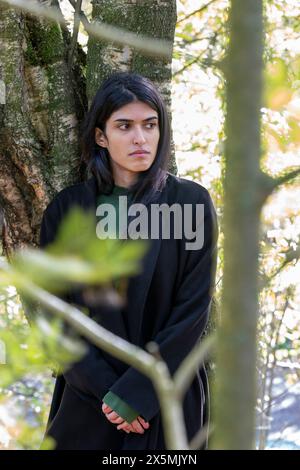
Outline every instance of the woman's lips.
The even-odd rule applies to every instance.
[[[130,154],[130,156],[139,157],[144,157],[149,155],[150,153],[146,151],[142,151],[140,152],[135,152]]]

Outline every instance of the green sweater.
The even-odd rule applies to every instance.
[[[129,423],[133,422],[139,415],[139,413],[131,407],[117,395],[110,391],[108,391],[104,397],[102,401],[115,411],[120,416]],[[129,206],[133,194],[130,193],[129,189],[115,185],[113,191],[110,195],[99,195],[97,199],[97,205],[101,204],[108,203],[113,205],[116,211],[116,236],[118,236],[119,226],[119,196],[127,195],[128,199],[127,202]],[[128,216],[125,213],[124,216]]]

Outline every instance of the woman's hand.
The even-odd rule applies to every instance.
[[[131,423],[130,424],[121,417],[107,405],[104,402],[102,405],[102,410],[109,421],[114,424],[118,424],[117,429],[119,430],[123,430],[128,433],[130,432],[134,432],[138,433],[143,434],[145,429],[148,429],[150,425],[140,416]]]
[[[130,432],[134,432],[142,434],[144,433],[144,429],[146,430],[150,427],[149,423],[144,420],[141,416],[139,416],[131,423],[130,424],[125,421],[117,426],[118,431],[119,430],[129,430]]]

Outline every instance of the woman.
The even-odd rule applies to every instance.
[[[101,321],[101,325],[142,348],[151,340],[158,344],[160,354],[167,364],[172,375],[200,339],[208,320],[215,274],[217,227],[215,211],[208,191],[197,183],[177,177],[167,172],[170,144],[170,129],[166,109],[160,94],[150,80],[134,73],[116,73],[106,80],[96,94],[84,123],[82,133],[82,154],[90,177],[85,181],[62,190],[49,205],[44,213],[41,230],[40,244],[42,248],[54,240],[59,224],[72,207],[77,206],[89,211],[104,203],[110,203],[117,209],[120,201],[119,196],[126,196],[130,207],[135,203],[143,204],[147,213],[149,248],[142,261],[142,271],[128,280],[126,307],[112,312],[112,308],[90,305],[80,291],[72,291],[65,297],[68,302],[87,308],[90,316]],[[159,402],[150,380],[140,372],[90,344],[86,356],[57,378],[50,413],[47,434],[56,440],[56,449],[92,449],[96,450],[165,449]],[[189,441],[206,422],[208,409],[208,390],[205,368],[201,366],[184,398],[183,407]],[[176,226],[180,233],[171,227],[168,236],[151,236],[150,226],[155,229],[150,210],[155,204],[165,208],[177,204],[182,209],[188,204],[192,209],[192,227],[183,233],[181,220]],[[200,226],[203,231],[203,242],[201,246],[186,245],[196,236]],[[203,219],[200,225],[195,219],[197,205],[203,208]],[[116,220],[119,227],[122,221]]]

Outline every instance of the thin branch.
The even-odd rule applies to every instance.
[[[196,63],[200,58],[202,56],[202,52],[200,55],[195,58],[191,61],[186,64],[180,69],[177,72],[173,73],[173,77],[174,77],[182,73],[183,72],[192,65]]]
[[[177,25],[182,22],[186,20],[192,16],[193,16],[198,13],[200,13],[209,7],[209,5],[215,2],[217,0],[211,0],[206,4],[204,5],[200,8],[196,10],[182,18],[177,21]]]
[[[291,389],[299,385],[299,382],[297,382],[293,384],[288,386],[288,388],[282,392],[278,393],[278,395],[277,395],[272,398],[272,402],[270,405],[270,407],[272,407],[277,404],[276,403],[276,402],[288,394],[292,393],[291,392]],[[269,405],[267,405],[267,406],[259,411],[259,415],[266,412],[268,408]],[[296,373],[297,373],[296,369],[297,368],[293,367],[293,371]]]
[[[280,330],[286,313],[287,308],[289,304],[289,295],[285,299],[285,304],[282,310],[282,314],[276,329],[275,321],[276,323],[276,318],[274,314],[273,319],[271,324],[272,330],[274,327],[274,333],[271,337],[270,343],[271,349],[268,355],[267,362],[268,360],[267,367],[271,366],[270,367],[269,382],[268,386],[267,395],[269,399],[266,407],[265,414],[269,419],[271,411],[271,404],[273,400],[273,396],[272,392],[274,380],[275,368],[277,364],[277,360],[276,353],[278,347]],[[273,356],[273,362],[269,359]],[[273,342],[273,347],[272,345]]]
[[[205,31],[205,28],[203,28],[199,31],[197,32],[197,36],[189,40],[180,38],[180,35],[177,34],[175,37],[176,43],[179,47],[182,46],[187,46],[194,43],[199,41],[206,40],[210,41],[211,44],[214,45],[218,37],[218,35],[222,33],[222,30],[224,26],[222,23],[217,30],[213,32],[214,33],[209,36],[198,37]]]
[[[300,167],[296,167],[296,168],[286,172],[280,176],[276,177],[272,177],[263,172],[261,172],[261,191],[264,199],[270,195],[273,191],[277,189],[280,185],[292,182],[299,174],[300,176]]]
[[[213,431],[213,426],[208,426],[208,424],[207,424],[202,427],[199,430],[196,434],[192,439],[190,443],[190,449],[193,450],[200,450],[205,442],[208,436],[210,436]]]
[[[296,260],[297,262],[300,258],[300,245],[295,249],[291,249],[286,252],[282,253],[285,254],[285,258],[283,262],[280,265],[268,278],[269,282],[281,272],[287,265]]]
[[[77,40],[79,31],[80,21],[80,15],[82,3],[82,0],[78,0],[75,4],[74,22],[72,39],[69,52],[68,59],[68,64],[70,69],[72,68],[72,64],[74,52],[77,44]]]
[[[78,11],[79,16],[80,14],[80,19],[83,25],[88,24],[89,24],[89,22],[84,12],[80,8],[80,11]],[[69,0],[70,5],[71,4],[75,11],[76,11],[76,0]]]
[[[202,51],[198,56],[187,63],[180,69],[177,72],[173,73],[173,77],[174,77],[182,73],[191,66],[196,63],[200,63],[199,62],[204,66],[209,67],[217,67],[221,68],[221,62],[215,61],[208,59],[204,59],[200,61],[201,56],[207,51]]]
[[[172,57],[172,42],[145,36],[141,36],[134,33],[114,26],[99,22],[89,23],[86,18],[81,15],[76,15],[74,17],[78,16],[84,26],[88,34],[97,38],[103,41],[112,42],[122,46],[127,45],[137,50],[142,51],[144,55],[166,58]],[[23,1],[25,0],[0,0],[0,3],[7,5],[11,7],[25,11],[39,18],[43,17],[55,22],[62,24],[65,28],[65,21],[61,18],[61,14],[57,7],[46,7],[31,0]]]
[[[274,179],[274,189],[283,184],[289,183],[299,175],[300,175],[300,167],[296,167],[296,168]]]
[[[277,177],[273,177],[269,175],[263,171],[260,172],[260,182],[259,186],[260,188],[257,194],[257,202],[260,207],[262,207],[266,200],[271,194],[271,193],[279,188],[283,184],[291,183],[296,177],[300,175],[300,167],[297,167],[292,170],[288,171]]]
[[[208,36],[200,37],[194,37],[194,38],[189,40],[183,39],[179,36],[177,35],[176,39],[180,45],[186,46],[194,43],[197,42],[205,40],[210,40],[214,37],[212,35]]]
[[[174,382],[179,394],[182,399],[187,389],[191,383],[200,365],[204,363],[205,360],[211,351],[216,341],[216,336],[212,334],[205,337],[191,352],[181,363],[173,377]]]

